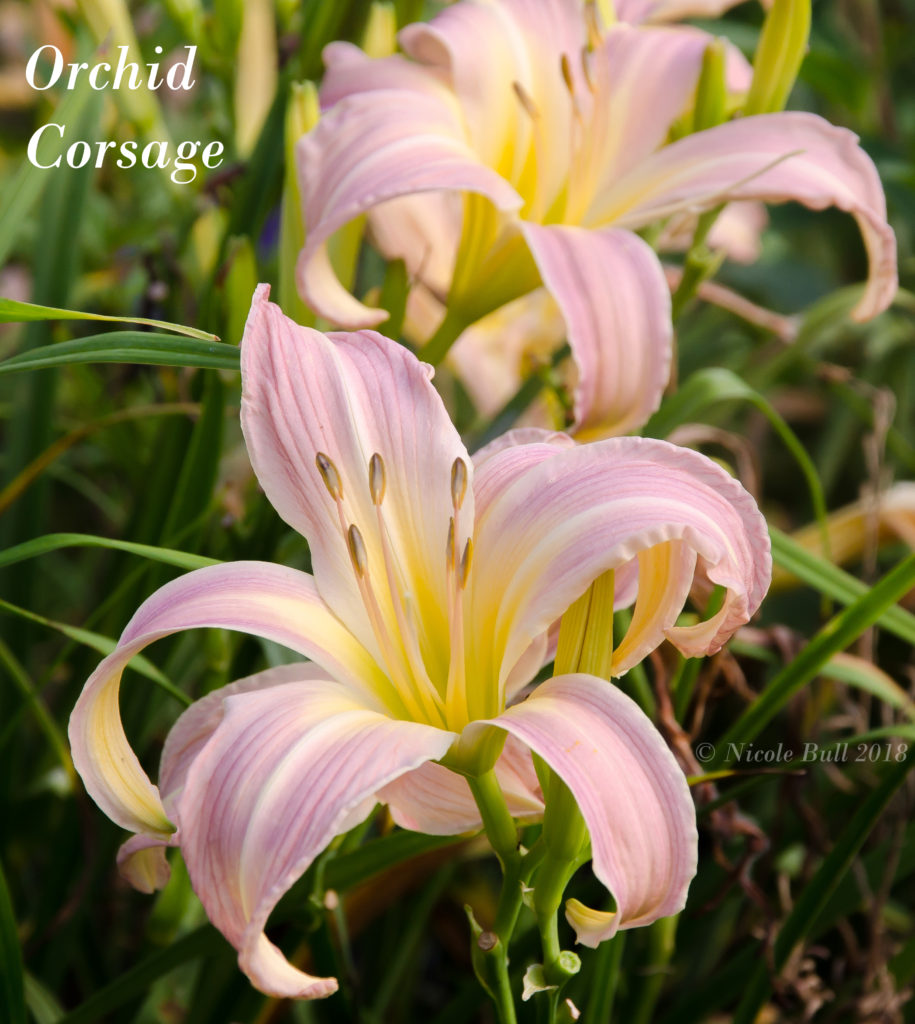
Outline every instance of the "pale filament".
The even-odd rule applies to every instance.
[[[561,74],[570,98],[573,116],[570,120],[569,133],[569,158],[563,221],[567,223],[578,223],[587,205],[588,188],[584,185],[591,177],[591,166],[593,162],[593,149],[586,146],[586,129],[583,108],[577,92],[571,63],[565,52],[560,59]],[[584,109],[591,109],[595,89],[592,81],[587,48],[580,53],[582,74],[588,89],[592,96],[586,97],[590,102]]]
[[[540,186],[540,175],[546,166],[546,152],[544,144],[542,119],[539,111],[533,99],[521,83],[516,80],[512,82],[512,88],[521,108],[530,120],[534,151],[534,184],[533,193],[530,198],[530,206],[525,217],[533,221],[540,221],[544,212],[543,207],[543,190]]]
[[[407,587],[394,555],[388,530],[382,512],[382,504],[386,490],[386,472],[381,454],[373,453],[369,463],[369,482],[371,497],[376,509],[376,516],[387,582],[398,628],[401,637],[408,670],[420,698],[432,717],[441,718],[445,704],[430,678],[421,654],[415,620],[407,615],[403,599]]]
[[[467,487],[467,466],[459,457],[453,464],[451,477],[452,515],[450,520],[446,549],[449,634],[450,657],[446,693],[446,718],[453,729],[461,729],[469,720],[465,659],[464,616],[464,593],[471,566],[472,556],[472,539],[467,539],[460,560],[458,556],[458,539],[461,535],[460,522],[460,513]]]

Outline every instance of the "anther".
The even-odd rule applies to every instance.
[[[469,537],[464,548],[459,567],[458,576],[458,582],[461,589],[465,588],[471,567],[473,551],[473,546],[472,541]]]
[[[568,92],[572,102],[572,106],[575,117],[580,121],[581,115],[570,63],[567,54],[562,53],[560,63],[561,73]]]
[[[347,531],[347,545],[352,564],[355,571],[360,578],[366,575],[368,568],[368,556],[361,533],[355,524],[351,524]]]
[[[560,61],[560,66],[563,79],[569,93],[574,97],[575,89],[569,59],[567,53],[562,53]]]
[[[380,505],[384,498],[386,487],[386,473],[384,463],[381,456],[376,452],[372,456],[369,462],[369,484],[371,496],[375,505]]]
[[[325,485],[332,498],[336,501],[341,500],[343,496],[343,492],[341,480],[336,467],[331,459],[325,453],[317,452],[315,459],[315,463]]]
[[[519,101],[527,114],[534,120],[539,119],[539,112],[533,99],[520,82],[516,80],[512,82],[512,87]]]
[[[459,457],[454,460],[451,471],[451,493],[453,504],[457,511],[461,508],[466,493],[468,480],[468,473],[466,463]]]

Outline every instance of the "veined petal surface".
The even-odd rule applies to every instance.
[[[306,229],[306,242],[296,269],[300,294],[311,307],[334,323],[348,328],[371,327],[386,319],[386,312],[363,305],[341,285],[331,265],[325,244],[331,235],[342,226],[382,202],[407,194],[448,189],[485,194],[499,209],[513,210],[522,203],[512,187],[492,169],[480,163],[465,141],[457,115],[443,100],[415,90],[381,90],[348,96],[322,117],[317,127],[297,144],[297,163]]]
[[[558,304],[566,323],[568,341],[579,372],[574,394],[575,430],[580,440],[626,432],[643,425],[659,404],[670,373],[673,337],[669,290],[661,264],[650,246],[633,233],[615,229],[592,231],[575,227],[524,224],[524,233],[546,286]]]
[[[737,627],[748,620],[763,598],[772,570],[766,526],[751,496],[721,468],[696,452],[652,439],[615,438],[557,452],[514,479],[478,519],[475,533],[477,574],[473,584],[470,641],[477,671],[483,672],[501,664],[501,681],[533,638],[541,634],[604,571],[629,566],[639,553],[676,540],[698,555],[702,577],[728,588],[723,607],[712,623],[671,631],[677,614],[665,600],[654,614],[635,620],[638,637],[626,636],[635,661],[669,635],[685,654],[694,655],[716,651]],[[652,585],[686,592],[682,549],[672,558],[652,560],[650,571],[661,575]]]
[[[239,951],[239,965],[259,990],[278,997],[317,998],[335,991],[335,979],[312,977],[292,966],[263,932],[269,916],[279,899],[335,835],[372,810],[378,791],[404,773],[443,756],[457,735],[415,722],[396,721],[361,706],[350,691],[329,680],[290,684],[228,697],[222,721],[190,767],[176,810],[183,851],[193,885],[210,918]]]
[[[319,662],[330,674],[360,691],[369,706],[385,707],[373,692],[384,693],[388,685],[372,658],[330,611],[317,592],[312,576],[270,563],[238,562],[198,569],[165,585],[142,604],[126,627],[115,650],[103,660],[87,682],[70,718],[69,735],[74,763],[90,795],[113,821],[132,831],[168,837],[174,831],[158,792],[147,776],[127,740],[119,714],[118,696],[121,673],[133,656],[155,640],[185,629],[211,627],[235,630],[270,639]]]
[[[253,302],[242,346],[242,423],[249,454],[261,485],[279,514],[309,541],[317,586],[327,603],[380,662],[382,656],[360,594],[344,532],[355,523],[367,548],[368,573],[389,635],[399,636],[397,603],[403,595],[412,607],[423,656],[432,671],[448,643],[446,553],[450,519],[454,513],[451,489],[451,469],[458,458],[467,466],[467,486],[455,531],[459,552],[470,533],[473,517],[472,462],[430,381],[431,370],[401,346],[373,332],[325,335],[297,325],[266,299],[270,289],[260,285]],[[385,470],[384,498],[380,507],[383,529],[370,490],[369,465],[374,453],[381,456]],[[343,493],[337,508],[314,461],[320,451],[332,461]]]
[[[207,694],[190,705],[177,719],[166,737],[160,761],[158,788],[166,814],[172,819],[176,801],[183,788],[188,769],[223,719],[225,698],[235,694],[315,678],[326,678],[327,672],[315,663],[303,662],[295,664],[274,667],[236,681]],[[167,884],[170,872],[165,855],[165,847],[179,845],[180,839],[177,831],[166,838],[145,834],[135,835],[119,848],[117,860],[119,871],[128,882],[140,891],[149,893]]]
[[[697,861],[697,836],[694,806],[684,774],[656,728],[633,700],[611,683],[586,674],[558,676],[542,684],[527,700],[506,710],[490,723],[508,731],[546,761],[571,790],[591,835],[593,870],[616,900],[616,913],[607,920],[603,934],[579,934],[579,940],[594,946],[620,929],[644,925],[682,910]]]
[[[875,316],[889,305],[898,286],[895,237],[887,222],[885,198],[876,169],[852,132],[836,127],[812,113],[788,112],[753,116],[730,122],[682,139],[662,149],[603,192],[588,215],[591,224],[612,223],[633,230],[681,211],[696,213],[735,199],[757,199],[775,203],[793,200],[816,210],[834,206],[856,217],[871,264],[866,288],[852,315],[861,321]]]

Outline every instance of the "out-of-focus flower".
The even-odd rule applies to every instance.
[[[367,211],[375,240],[386,257],[404,259],[413,278],[437,297],[446,315],[424,355],[438,359],[461,330],[481,317],[542,285],[557,303],[577,369],[574,397],[575,428],[582,440],[639,427],[657,406],[669,374],[672,332],[668,289],[656,253],[635,231],[741,200],[797,201],[816,209],[835,205],[857,217],[870,258],[870,277],[854,316],[863,320],[885,309],[896,289],[895,242],[876,170],[851,133],[807,113],[766,114],[736,120],[666,143],[672,128],[691,102],[710,37],[694,28],[613,26],[599,33],[578,0],[460,0],[427,24],[410,25],[399,34],[404,54],[373,62],[353,46],[336,42],[325,50],[327,72],[321,95],[327,111],[318,127],[301,141],[297,152],[308,234],[298,267],[299,291],[320,314],[347,327],[374,326],[387,314],[362,304],[339,284],[327,257],[326,242],[343,225]],[[749,68],[734,56],[728,67],[729,90],[748,85]]]
[[[874,498],[857,501],[831,513],[826,520],[825,539],[829,546],[824,548],[824,533],[818,522],[811,523],[791,534],[791,538],[805,549],[838,565],[846,564],[861,558],[871,548],[876,549],[887,544],[901,542],[915,550],[915,482],[899,482]],[[773,573],[772,586],[784,589],[798,583],[797,578],[785,568],[779,568]]]
[[[314,575],[259,561],[230,563],[198,570],[168,584],[142,604],[111,653],[88,681],[70,721],[74,761],[95,801],[114,821],[138,834],[121,848],[122,871],[148,890],[168,877],[163,846],[180,844],[193,884],[213,922],[239,950],[239,963],[257,987],[274,995],[316,997],[333,992],[335,980],[310,977],[289,964],[263,931],[278,899],[333,837],[351,827],[383,800],[400,826],[451,835],[478,827],[481,820],[464,779],[435,761],[465,756],[495,734],[506,742],[494,769],[514,816],[532,818],[543,812],[530,750],[545,760],[575,796],[590,834],[595,872],[613,894],[618,908],[604,935],[676,912],[683,904],[697,853],[694,814],[685,779],[660,735],[634,702],[607,681],[585,674],[560,675],[513,703],[548,658],[550,629],[597,577],[615,569],[619,605],[635,601],[631,626],[613,653],[612,672],[623,673],[667,638],[689,656],[716,650],[753,614],[765,591],[771,570],[766,527],[751,497],[724,471],[699,454],[659,441],[623,438],[578,447],[567,436],[532,430],[505,435],[470,459],[431,384],[429,369],[399,345],[371,332],[325,336],[284,318],[262,285],[255,296],[242,347],[244,433],[256,474],[277,511],[310,542]],[[125,738],[117,707],[120,675],[133,655],[154,640],[179,630],[206,626],[240,630],[283,644],[314,661],[270,670],[202,698],[179,719],[165,743],[158,788],[150,782]],[[678,627],[677,618],[693,584],[726,588],[722,609],[703,623]]]

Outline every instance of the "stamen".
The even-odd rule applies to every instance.
[[[468,480],[468,473],[466,463],[459,457],[454,460],[451,471],[451,491],[452,501],[456,511],[461,508],[466,493]]]
[[[457,578],[458,585],[461,590],[465,588],[471,567],[473,552],[473,543],[470,537],[466,542],[459,566]]]
[[[570,62],[567,54],[563,53],[560,60],[560,65],[561,73],[572,103],[573,112],[577,121],[581,122],[582,116],[580,107],[576,93]],[[573,148],[574,146],[574,137],[573,139]]]
[[[580,62],[584,78],[587,86],[592,95],[595,94],[595,86],[590,66],[589,53],[587,47],[582,47],[580,54]]]
[[[593,50],[598,48],[601,44],[603,36],[599,16],[595,2],[586,3],[584,12],[586,25],[586,31],[588,42],[588,47]]]
[[[360,579],[366,576],[368,569],[368,558],[364,540],[356,524],[351,524],[347,531],[347,545],[354,570]]]
[[[369,484],[371,496],[373,501],[376,506],[380,506],[384,498],[386,487],[386,473],[384,463],[381,456],[377,452],[372,455],[369,464]]]
[[[368,574],[368,557],[362,534],[354,523],[346,531],[347,546],[356,576],[360,594],[389,676],[393,682],[395,691],[411,717],[417,721],[427,721],[433,724],[444,723],[440,699],[419,681],[415,685],[404,653],[386,623]]]
[[[518,100],[525,111],[532,120],[538,120],[540,115],[533,99],[519,81],[515,80],[512,83],[512,87]]]
[[[314,459],[314,463],[328,491],[335,502],[339,502],[343,497],[343,485],[340,480],[340,474],[332,461],[322,452],[318,452]]]
[[[343,492],[341,479],[336,467],[333,462],[327,455],[322,452],[317,452],[315,459],[315,463],[325,485],[332,498],[336,501],[342,500]]]

